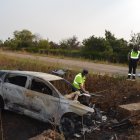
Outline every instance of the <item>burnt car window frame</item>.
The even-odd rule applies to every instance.
[[[33,77],[30,79],[30,85],[29,88],[31,90],[36,92],[38,92],[46,95],[53,96],[53,97],[57,97],[58,98],[59,96],[55,94],[54,93],[53,91],[55,90],[52,88],[52,86],[46,81],[37,77]],[[41,89],[40,91],[34,90],[32,89],[32,82],[33,80],[37,80],[38,82],[42,82],[48,89],[47,90],[51,90],[51,94],[47,94],[47,91],[42,91]],[[41,91],[41,92],[40,91]]]
[[[6,72],[0,71],[0,79],[2,79]]]
[[[57,89],[59,93],[63,96],[64,96],[73,92],[73,91],[77,91],[76,87],[75,89],[74,87],[70,82],[63,78],[64,79],[59,80],[55,80],[49,81],[52,86],[56,88],[54,89]],[[68,88],[67,91],[68,89],[71,91],[67,92],[66,91],[64,92],[63,93],[61,89],[63,88],[58,88],[58,82],[61,82],[59,81],[65,82],[65,86],[66,84]],[[56,87],[56,85],[57,85],[57,86]]]
[[[27,82],[28,81],[28,76],[25,75],[22,75],[22,74],[16,74],[16,73],[8,73],[5,75],[5,77],[4,77],[4,83],[9,83],[20,87],[26,88]],[[16,82],[11,82],[7,79],[8,77],[13,76],[14,77],[15,76],[16,77],[16,76],[19,76],[19,77],[25,77],[27,79],[24,82],[22,81],[24,84],[23,85],[17,84],[18,82],[16,81]],[[7,82],[6,80],[8,80]],[[17,83],[16,82],[17,82]],[[20,83],[20,82],[19,82]]]
[[[4,77],[5,79],[6,72],[0,71],[0,83],[3,83],[4,81]]]

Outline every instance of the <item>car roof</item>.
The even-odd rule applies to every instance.
[[[47,81],[51,81],[64,79],[58,76],[46,73],[40,72],[31,71],[27,71],[13,70],[0,70],[0,72],[12,73],[19,74],[27,75],[35,77],[41,78]]]

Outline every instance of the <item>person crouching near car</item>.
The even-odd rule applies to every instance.
[[[88,70],[84,69],[83,68],[82,72],[77,74],[74,79],[73,84],[73,85],[75,89],[81,91],[79,92],[88,94],[90,93],[86,90],[85,89],[85,84],[86,78],[88,74]]]
[[[84,69],[83,69],[81,73],[78,73],[75,77],[72,85],[73,85],[72,93],[71,93],[67,95],[65,95],[66,98],[71,99],[77,101],[80,94],[81,96],[81,93],[87,93],[88,95],[89,92],[85,90],[85,83],[86,77],[88,73],[88,70]]]

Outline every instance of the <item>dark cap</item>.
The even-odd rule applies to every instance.
[[[88,74],[88,70],[87,69],[83,69],[82,73],[85,75]]]
[[[138,46],[136,45],[134,45],[133,49],[134,51],[138,51]]]

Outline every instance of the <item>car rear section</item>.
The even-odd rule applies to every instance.
[[[7,72],[1,71],[0,72],[0,109],[4,109],[4,101],[3,97],[2,88],[3,78],[6,73]]]

